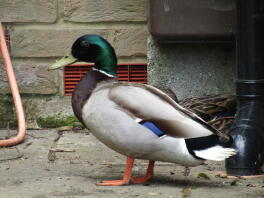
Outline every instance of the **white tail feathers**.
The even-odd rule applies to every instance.
[[[236,154],[236,150],[231,148],[225,148],[221,146],[217,145],[219,146],[216,146],[209,148],[203,150],[195,151],[194,152],[196,156],[207,160],[220,161],[224,160],[230,157],[231,156]]]

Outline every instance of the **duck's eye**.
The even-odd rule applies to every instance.
[[[88,41],[83,40],[82,42],[81,40],[81,46],[85,47],[89,47],[89,45],[90,45]]]

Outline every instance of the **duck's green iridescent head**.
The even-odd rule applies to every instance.
[[[116,76],[116,68],[117,60],[114,48],[108,43],[105,39],[98,35],[85,35],[80,37],[73,43],[72,48],[70,53],[49,67],[49,70],[55,69],[77,62],[91,62],[95,63],[95,68],[105,72],[111,75]]]

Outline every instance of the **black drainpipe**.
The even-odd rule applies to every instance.
[[[228,175],[235,175],[239,176],[246,175],[253,175],[260,174],[260,166],[263,161],[264,143],[264,0],[237,0],[237,35],[236,39],[237,51],[237,78],[236,91],[238,103],[235,122],[231,129],[231,134],[234,139],[233,146],[238,150],[238,154],[230,158],[226,161],[226,167]]]

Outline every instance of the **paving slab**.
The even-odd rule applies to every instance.
[[[91,133],[76,131],[67,131],[61,132],[54,130],[35,130],[28,131],[25,141],[16,147],[0,148],[0,198],[97,198],[105,197],[109,198],[120,197],[130,198],[134,197],[159,198],[173,197],[188,198],[219,198],[226,197],[238,198],[254,197],[259,198],[264,197],[264,179],[253,179],[249,180],[241,179],[231,179],[215,177],[214,172],[224,169],[224,163],[216,163],[208,162],[204,165],[192,168],[186,168],[175,164],[158,162],[155,167],[155,174],[153,179],[144,184],[123,186],[119,187],[111,187],[95,186],[96,182],[107,179],[119,179],[122,175],[125,162],[125,157],[109,149],[101,143]],[[133,175],[143,175],[147,165],[147,161],[137,160],[133,170]],[[0,130],[0,134],[7,133]]]

